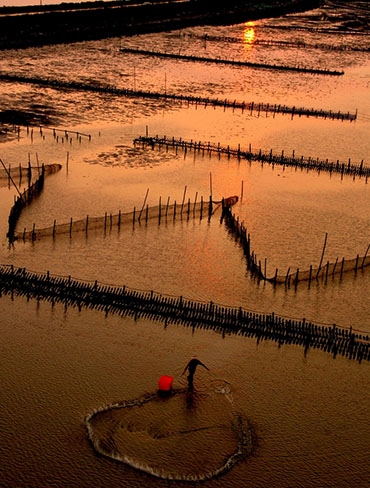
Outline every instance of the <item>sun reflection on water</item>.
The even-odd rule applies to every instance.
[[[254,22],[247,22],[244,24],[243,37],[244,47],[248,48],[246,49],[250,49],[253,45],[255,38],[255,26]]]

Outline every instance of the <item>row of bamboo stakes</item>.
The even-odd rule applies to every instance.
[[[148,136],[147,134],[134,139],[134,145],[148,146],[152,148],[157,147],[160,149],[163,147],[167,149],[173,148],[176,152],[180,150],[186,153],[193,150],[194,154],[209,155],[216,154],[220,157],[223,155],[229,158],[234,157],[239,161],[244,160],[261,162],[262,165],[266,163],[274,167],[274,165],[298,168],[304,170],[314,170],[320,172],[337,173],[341,175],[349,175],[355,177],[364,177],[366,182],[370,175],[370,166],[366,166],[363,159],[360,163],[353,163],[350,157],[347,162],[333,161],[329,161],[329,159],[323,159],[303,156],[297,157],[294,150],[292,155],[286,155],[284,151],[280,153],[275,153],[272,151],[252,150],[252,146],[250,143],[248,149],[242,149],[239,143],[237,147],[224,146],[219,143],[214,143],[173,138],[154,136]]]
[[[345,51],[368,52],[370,51],[370,47],[349,45],[348,43],[339,45],[320,43],[311,43],[301,40],[292,40],[262,39],[253,39],[252,45],[267,47],[267,48],[276,47],[306,49],[316,49],[334,51]],[[191,33],[185,32],[187,33],[180,33],[179,36],[192,38],[193,39],[199,39],[205,42],[217,42],[241,44],[245,45],[245,39],[242,37],[220,36],[205,34],[200,35],[200,34]]]
[[[184,103],[188,106],[219,107],[225,109],[230,108],[233,110],[249,111],[251,115],[257,112],[258,116],[262,113],[283,114],[291,114],[292,117],[297,116],[303,116],[338,120],[351,122],[357,119],[357,109],[355,113],[330,110],[290,106],[261,102],[249,102],[234,100],[222,99],[172,93],[148,91],[124,88],[119,88],[112,85],[92,84],[84,83],[77,81],[70,81],[10,74],[0,73],[0,81],[34,84],[45,87],[50,87],[56,89],[65,89],[88,92],[110,94],[114,96],[122,96],[136,98],[163,100]]]
[[[57,303],[64,304],[65,308],[71,307],[97,309],[107,314],[117,314],[121,316],[130,316],[137,319],[142,317],[162,321],[167,328],[169,324],[181,324],[194,330],[198,328],[214,330],[225,336],[233,334],[256,338],[257,343],[264,340],[274,341],[280,345],[291,344],[302,346],[306,355],[310,348],[323,350],[335,357],[342,356],[361,362],[370,360],[370,338],[368,334],[355,332],[352,328],[340,328],[335,324],[328,326],[316,324],[305,319],[299,320],[290,319],[274,314],[263,314],[249,311],[242,308],[224,307],[211,302],[201,302],[180,297],[171,297],[151,291],[142,291],[130,289],[125,286],[115,286],[78,280],[71,277],[52,276],[49,272],[41,274],[32,272],[24,268],[18,268],[11,265],[0,265],[0,294],[24,296],[28,299],[42,300],[51,302],[53,306]]]
[[[161,51],[148,50],[136,48],[130,48],[120,48],[120,52],[124,53],[144,55],[147,56],[189,61],[205,63],[222,64],[243,67],[247,67],[255,69],[263,69],[304,73],[319,75],[342,76],[344,71],[305,67],[301,66],[281,65],[266,63],[262,63],[238,60],[216,58],[212,58],[196,55],[188,55],[177,53],[173,53]]]

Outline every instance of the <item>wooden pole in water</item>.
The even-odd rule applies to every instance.
[[[370,244],[369,244],[366,251],[362,261],[362,264],[361,266],[363,269],[365,261],[369,250],[370,248]]]
[[[325,235],[324,243],[323,247],[320,261],[316,276],[316,280],[317,280],[320,272],[324,256],[327,240],[328,234],[327,232]]]
[[[185,184],[184,190],[182,202],[181,208],[181,212],[180,213],[182,217],[183,208],[185,200],[186,193],[187,189],[187,187]]]
[[[342,259],[341,268],[340,275],[340,279],[342,279],[342,276],[344,268],[344,256]]]
[[[166,211],[165,215],[167,219],[169,205],[170,199],[170,198],[168,195],[166,207]]]
[[[141,216],[144,208],[145,206],[149,191],[149,187],[146,192],[146,193],[142,207],[138,217],[138,222],[140,223]]]
[[[212,174],[210,171],[210,195],[212,198]]]
[[[20,197],[20,198],[24,203],[24,199],[18,187],[11,176],[10,171],[9,169],[9,172],[5,165],[1,158],[0,157],[0,162],[4,168],[7,174],[9,179],[13,184]]]

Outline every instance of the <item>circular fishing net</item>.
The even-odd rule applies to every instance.
[[[243,416],[234,412],[233,406],[224,387],[209,393],[181,390],[175,390],[167,396],[151,394],[138,399],[108,406],[89,415],[86,419],[89,437],[96,451],[101,454],[124,463],[157,477],[173,480],[206,480],[226,472],[250,453],[252,449],[252,440],[251,429]]]

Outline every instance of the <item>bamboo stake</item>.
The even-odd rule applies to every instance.
[[[323,247],[321,257],[320,262],[316,276],[316,280],[317,280],[320,272],[324,256],[326,246],[327,242],[328,233],[326,233]]]

